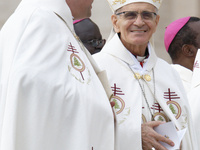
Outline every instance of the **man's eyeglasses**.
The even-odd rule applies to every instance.
[[[87,43],[91,45],[96,48],[101,45],[103,44],[104,45],[106,40],[104,39],[98,40],[100,39],[95,39],[91,40],[84,43]]]
[[[152,20],[158,15],[154,12],[152,12],[144,11],[140,13],[135,11],[126,11],[118,13],[115,15],[119,15],[123,14],[125,19],[130,20],[136,20],[139,14],[140,14],[140,15],[143,20],[148,20],[146,21],[151,20]]]

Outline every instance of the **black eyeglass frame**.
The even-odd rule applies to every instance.
[[[145,11],[143,11],[140,13],[136,11],[122,11],[124,12],[115,13],[115,15],[119,15],[124,14],[131,12],[135,12],[133,13],[137,14],[136,18],[135,18],[136,20],[139,14],[141,15],[142,19],[146,20],[148,20],[142,17],[144,16],[140,14],[144,13],[150,13],[154,15],[155,16],[157,16],[157,13],[153,12]]]
[[[101,40],[97,39],[93,39],[91,40],[82,42],[85,43],[90,44],[92,46],[96,48],[97,47],[101,44],[105,42],[105,39],[99,39]]]

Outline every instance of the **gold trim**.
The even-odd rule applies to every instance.
[[[120,2],[120,4],[122,4],[126,2],[126,0],[113,0],[113,4],[111,5],[115,5]]]
[[[152,0],[154,3],[159,2],[157,3],[161,3],[161,0]]]

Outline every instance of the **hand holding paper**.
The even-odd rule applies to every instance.
[[[160,143],[169,150],[176,150],[180,148],[180,144],[185,133],[187,129],[188,128],[182,129],[184,130],[177,131],[174,124],[171,122],[167,122],[169,123],[165,123],[158,126],[154,128],[155,131],[160,134],[168,138],[174,142],[175,143],[175,147],[174,145],[173,147],[165,143],[161,142]]]
[[[148,121],[150,122],[143,123],[142,126],[141,131],[142,129],[142,149],[145,150],[149,150],[153,148],[155,148],[157,150],[167,150],[167,148],[166,148],[161,144],[158,142],[160,141],[164,142],[172,146],[174,146],[174,144],[171,140],[166,138],[155,131],[154,128],[155,127],[160,126],[158,125],[162,124],[166,122],[156,121]]]

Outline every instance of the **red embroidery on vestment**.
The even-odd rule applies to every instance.
[[[117,109],[116,113],[118,114],[122,112],[125,107],[125,103],[123,99],[120,97],[116,95],[124,95],[124,93],[122,93],[121,89],[116,86],[116,85],[115,83],[113,87],[111,87],[113,92],[114,97],[113,95],[112,100],[113,101],[115,102],[115,106],[114,107],[116,111]]]
[[[175,101],[173,100],[180,100],[180,98],[176,92],[171,92],[170,88],[168,88],[168,92],[164,92],[164,98],[170,101],[167,101],[167,106],[168,104],[169,108],[175,116],[177,120],[181,115],[181,111],[182,112],[180,105]]]
[[[154,113],[153,118],[154,116],[154,120],[159,121],[164,121],[168,122],[169,119],[167,117],[164,113],[162,108],[161,107],[159,103],[156,103],[150,108],[159,112]]]
[[[112,88],[111,86],[114,96],[120,95],[124,95],[125,94],[121,92],[123,91],[119,90],[121,89],[117,87],[116,84],[116,82]]]
[[[85,69],[85,65],[81,58],[76,54],[74,53],[79,53],[76,49],[72,44],[70,41],[70,44],[68,46],[68,50],[66,50],[72,52],[71,56],[70,54],[70,59],[72,67],[79,72],[80,72],[82,79],[84,80],[83,74],[82,73]]]
[[[193,68],[199,68],[199,64],[198,59],[194,64]]]
[[[159,114],[162,110],[163,112],[163,110],[159,104],[160,103],[155,103],[151,108],[151,109],[156,110],[158,110]]]

